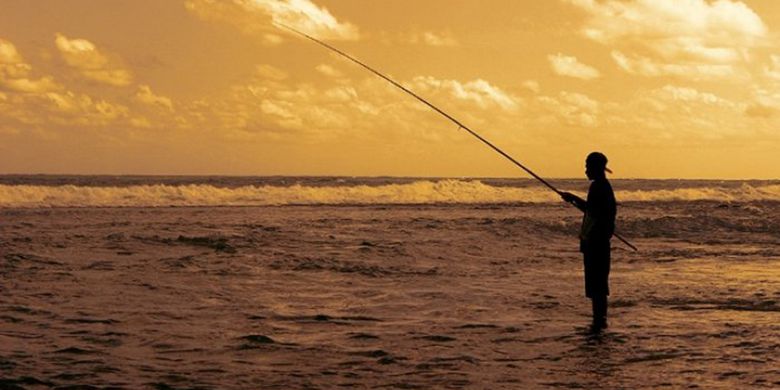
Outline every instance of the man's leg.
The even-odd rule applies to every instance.
[[[603,328],[607,327],[607,305],[608,303],[606,295],[600,295],[592,297],[593,326],[599,328]]]

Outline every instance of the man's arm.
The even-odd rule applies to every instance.
[[[566,202],[572,204],[579,209],[584,212],[586,210],[587,202],[583,199],[575,195],[568,192],[561,192],[560,194],[562,199]]]

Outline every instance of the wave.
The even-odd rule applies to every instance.
[[[41,207],[138,207],[171,206],[250,206],[328,204],[437,204],[478,203],[548,203],[559,202],[560,198],[553,192],[543,187],[525,187],[493,186],[477,180],[423,180],[400,184],[372,185],[312,186],[302,185],[282,186],[266,185],[258,186],[222,187],[205,184],[171,185],[166,184],[118,186],[34,185],[0,185],[0,207],[36,208]],[[706,187],[617,191],[616,196],[620,202],[683,201],[709,200],[727,202],[766,201],[780,201],[780,184],[764,185],[752,185],[745,183],[735,187]]]

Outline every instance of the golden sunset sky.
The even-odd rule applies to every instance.
[[[608,154],[615,178],[780,178],[780,2],[769,0],[423,0],[84,0],[54,1],[0,0],[0,173],[461,176],[528,177],[524,173],[437,114],[375,76],[316,45],[273,27],[272,21],[282,22],[321,38],[386,73],[456,117],[545,177],[583,177],[583,157],[594,149]]]

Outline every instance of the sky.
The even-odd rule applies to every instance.
[[[585,155],[594,149],[605,153],[616,178],[780,179],[780,3],[773,0],[370,0],[80,0],[58,1],[0,0],[0,173],[101,174],[292,175],[499,177],[528,177],[522,171],[436,113],[379,78],[311,42],[274,27],[274,22],[286,24],[322,39],[387,74],[469,126],[543,177],[583,177]]]

